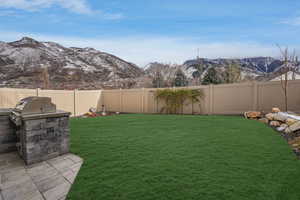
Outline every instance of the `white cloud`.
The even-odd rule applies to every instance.
[[[296,26],[300,26],[300,17],[296,17],[294,18],[286,19],[281,21],[280,23],[285,24]]]
[[[198,42],[193,38],[188,39],[182,38],[153,37],[147,36],[128,37],[108,38],[99,39],[74,37],[54,36],[34,34],[25,34],[10,32],[11,33],[0,32],[0,38],[6,41],[13,41],[19,39],[24,36],[29,36],[41,41],[51,41],[59,43],[68,47],[92,47],[101,51],[113,54],[126,60],[137,64],[142,67],[151,62],[155,61],[167,63],[182,63],[186,60],[196,58],[198,47],[200,51],[200,57],[213,58],[237,58],[261,56],[268,56],[279,57],[280,55],[278,48],[274,45],[265,45],[257,43],[249,42]]]
[[[0,6],[0,7],[20,9],[30,11],[34,11],[50,7],[54,5],[58,5],[59,6],[70,10],[77,13],[84,14],[88,14],[92,13],[92,11],[88,4],[87,4],[85,0],[2,0]]]
[[[1,0],[0,4],[0,8],[4,8],[8,9],[9,8],[19,9],[29,11],[37,11],[45,8],[49,8],[53,6],[59,6],[63,8],[79,14],[96,15],[100,16],[106,19],[118,19],[122,18],[122,14],[115,14],[105,13],[101,11],[92,9],[86,0]]]
[[[19,16],[15,11],[7,10],[0,10],[0,17],[7,16]]]

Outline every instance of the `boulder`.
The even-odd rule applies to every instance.
[[[98,112],[97,111],[97,109],[92,107],[89,109],[89,112],[94,113]]]
[[[298,137],[296,138],[295,138],[292,140],[288,141],[288,143],[289,145],[300,144],[300,138]]]
[[[297,122],[288,127],[285,131],[285,133],[290,133],[300,130],[300,121]]]
[[[262,115],[262,113],[261,112],[253,111],[248,111],[250,112],[245,112],[244,114],[245,118],[256,119],[256,118],[260,118]]]
[[[85,114],[85,116],[90,117],[96,117],[96,113],[88,112]]]
[[[279,108],[272,108],[272,113],[276,113],[281,112]]]
[[[285,113],[279,112],[274,114],[273,115],[273,120],[284,122],[288,119],[288,117]]]
[[[271,121],[274,120],[274,114],[272,113],[268,113],[270,114],[266,114],[265,117],[269,120]]]
[[[261,122],[267,124],[269,123],[269,120],[266,118],[262,118],[258,120]]]
[[[280,127],[279,126],[276,130],[280,132],[286,131],[284,130],[289,127],[288,126],[287,124],[281,124]]]
[[[289,118],[286,120],[286,124],[289,126],[290,126],[296,123],[298,120],[292,119],[293,118]]]
[[[270,126],[276,127],[280,127],[281,125],[279,121],[271,121],[270,124]]]

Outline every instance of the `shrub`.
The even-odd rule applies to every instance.
[[[174,114],[178,114],[179,110],[183,115],[183,111],[184,105],[188,105],[192,104],[192,114],[194,114],[194,104],[198,104],[200,108],[201,103],[201,99],[205,96],[203,90],[199,89],[160,89],[155,92],[155,97],[158,103],[159,99],[160,100],[164,101],[164,105],[160,111],[161,113]]]

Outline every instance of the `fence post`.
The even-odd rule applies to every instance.
[[[36,88],[36,96],[39,97],[40,92],[40,88]]]
[[[258,84],[255,80],[255,82],[253,82],[253,93],[254,91],[253,98],[253,109],[254,111],[258,110]]]
[[[145,95],[145,113],[149,113],[149,92],[148,94],[149,90],[145,90],[144,97]]]
[[[209,99],[209,114],[212,115],[214,111],[213,108],[214,104],[213,106],[214,100],[213,101],[214,93],[213,95],[214,92],[214,88],[212,87],[214,87],[211,83],[209,86],[209,96],[210,94]]]
[[[73,113],[74,111],[74,115],[76,118],[77,114],[76,112],[77,112],[76,106],[77,100],[77,91],[79,90],[75,89],[73,94],[74,100],[73,104],[74,102],[73,106],[74,105]]]
[[[145,93],[145,88],[142,88],[142,92],[141,99],[142,100],[141,107],[141,112],[144,113],[144,106],[145,102],[144,104],[145,99],[144,101]]]
[[[120,96],[119,101],[119,108],[120,112],[119,110],[120,114],[123,110],[122,99],[123,91],[122,93],[122,88],[120,88],[119,93],[119,98]]]

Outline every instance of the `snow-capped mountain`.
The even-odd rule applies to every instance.
[[[49,79],[50,88],[60,89],[73,88],[100,88],[113,85],[114,84],[141,76],[143,72],[139,67],[132,63],[127,62],[113,55],[96,50],[92,48],[74,48],[76,47],[67,48],[59,44],[52,42],[40,42],[28,37],[25,37],[18,41],[6,43],[4,42],[0,42],[0,85],[4,86],[19,87],[30,87],[34,88],[39,87],[43,87],[45,75],[42,75],[46,72]]]
[[[170,85],[179,72],[183,74],[189,80],[194,80],[195,77],[203,78],[210,68],[216,68],[221,77],[226,68],[231,64],[236,64],[240,67],[242,80],[266,80],[274,74],[282,71],[283,61],[269,57],[261,57],[238,59],[213,59],[199,58],[187,61],[181,65],[171,65],[154,62],[149,64],[145,69],[140,68],[134,64],[123,60],[113,55],[90,48],[80,48],[72,47],[68,48],[53,42],[40,42],[24,36],[21,40],[13,42],[0,42],[0,87],[38,88],[63,89],[90,89],[113,88],[152,87],[153,79],[162,78]]]
[[[254,58],[233,59],[210,59],[202,58],[191,60],[186,61],[183,65],[184,65],[186,71],[191,71],[188,73],[193,73],[194,70],[195,72],[195,66],[196,66],[200,64],[205,67],[203,68],[210,67],[222,67],[227,66],[231,63],[234,63],[240,66],[242,70],[243,71],[260,75],[262,74],[271,73],[282,66],[283,62],[277,59],[270,57],[252,57]]]
[[[154,77],[157,76],[157,73],[165,79],[169,79],[167,77],[174,76],[179,69],[186,77],[186,78],[191,80],[195,77],[199,77],[203,78],[207,72],[211,68],[215,68],[221,77],[229,65],[235,65],[239,67],[241,71],[241,79],[244,80],[261,80],[259,81],[270,80],[267,78],[281,71],[284,67],[283,63],[281,60],[270,57],[252,57],[254,58],[230,59],[214,59],[200,58],[184,62],[183,65],[170,65],[158,63],[150,63],[146,68],[145,73],[150,76]],[[300,63],[297,64],[300,66]]]

